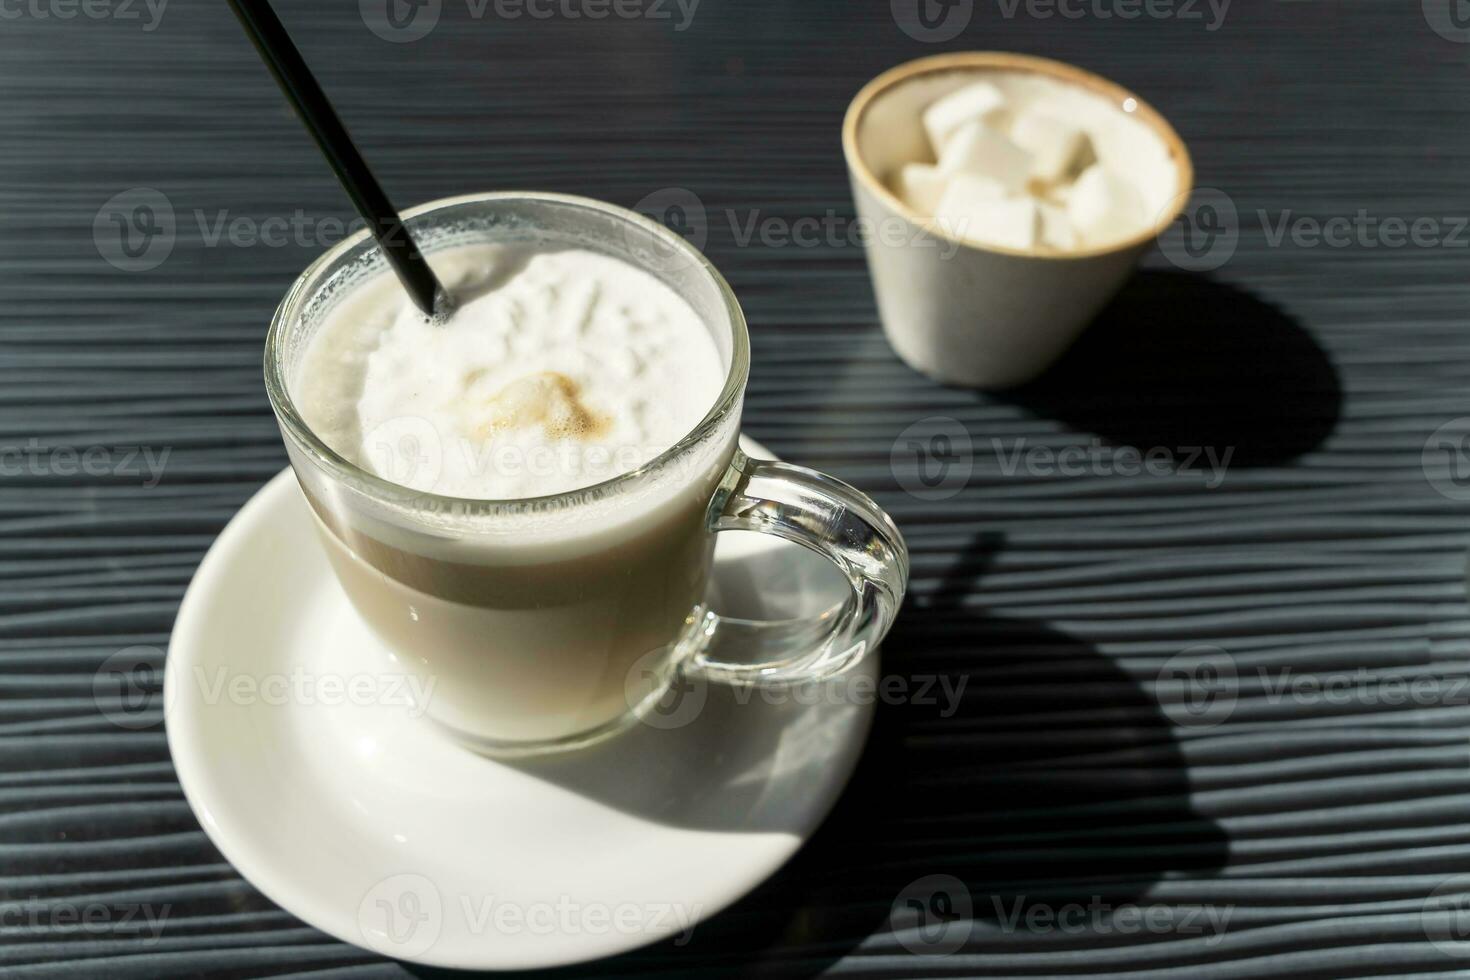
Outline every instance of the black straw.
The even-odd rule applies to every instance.
[[[447,296],[322,90],[266,0],[229,0],[230,5],[285,95],[317,143],[416,306],[427,315],[434,316],[438,297]]]

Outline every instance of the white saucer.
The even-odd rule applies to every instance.
[[[164,694],[168,742],[185,795],[212,842],[260,891],[292,914],[335,937],[402,960],[464,969],[544,968],[609,956],[687,931],[747,893],[791,857],[829,811],[853,770],[872,717],[871,699],[812,697],[813,688],[787,695],[698,684],[657,727],[642,724],[598,747],[511,765],[478,757],[441,737],[393,690],[365,679],[377,644],[356,618],[327,566],[293,475],[285,470],[256,494],[227,526],[204,559],[183,601],[168,652]],[[821,559],[769,537],[731,532],[718,539],[715,609],[737,615],[777,619],[824,609],[841,596],[842,582]],[[876,651],[854,672],[876,677]]]

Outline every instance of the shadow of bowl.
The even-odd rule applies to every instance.
[[[1332,432],[1341,413],[1342,393],[1338,376],[1326,353],[1303,327],[1283,311],[1239,289],[1197,275],[1145,270],[1136,275],[1091,325],[1076,345],[1037,381],[995,396],[1109,441],[1139,449],[1197,447],[1231,455],[1229,466],[1258,467],[1284,464],[1320,446]]]

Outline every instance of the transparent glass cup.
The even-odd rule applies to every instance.
[[[736,444],[750,358],[745,320],[730,287],[702,255],[679,236],[635,213],[587,198],[511,191],[442,199],[405,212],[405,222],[427,255],[470,243],[516,243],[585,248],[621,259],[658,277],[692,306],[710,332],[727,370],[724,385],[699,426],[644,466],[584,489],[531,499],[491,500],[459,498],[411,489],[357,465],[312,433],[292,397],[311,337],[341,300],[386,265],[365,232],[344,240],[312,264],[292,286],[270,324],[265,355],[266,384],[294,472],[314,515],[324,547],[348,598],[384,645],[382,668],[424,674],[425,714],[463,744],[489,755],[514,757],[580,747],[616,733],[651,711],[681,672],[733,684],[777,684],[831,677],[857,662],[888,631],[906,588],[909,556],[899,531],[870,498],[838,480],[798,466],[748,458]],[[725,619],[704,604],[716,535],[723,530],[757,531],[794,541],[830,559],[852,588],[844,604],[808,621],[764,622]],[[429,430],[405,438],[399,426],[386,458],[430,467],[454,448]]]

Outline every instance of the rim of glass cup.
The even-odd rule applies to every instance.
[[[670,247],[700,269],[716,285],[730,321],[731,359],[723,389],[705,417],[675,444],[641,467],[586,487],[537,497],[495,499],[459,497],[414,489],[386,479],[357,465],[327,445],[301,417],[291,396],[284,358],[284,339],[304,303],[321,284],[322,271],[370,237],[367,229],[359,230],[320,255],[297,277],[274,313],[266,338],[264,367],[267,394],[277,417],[313,459],[337,475],[355,480],[385,497],[401,498],[406,495],[472,516],[497,515],[535,509],[543,512],[550,506],[570,506],[596,499],[659,470],[698,443],[732,411],[743,390],[749,370],[749,339],[745,317],[729,284],[699,250],[668,228],[634,211],[582,196],[532,191],[499,191],[462,195],[428,202],[400,212],[405,222],[464,206],[492,202],[528,201],[560,204],[613,216],[646,232],[654,241]]]

